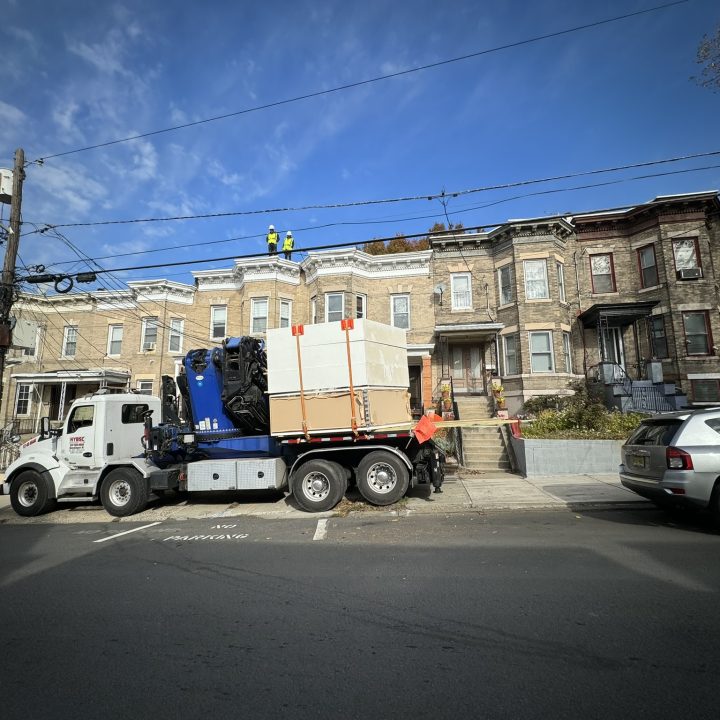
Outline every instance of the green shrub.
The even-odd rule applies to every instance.
[[[535,421],[522,425],[522,436],[528,438],[559,439],[626,439],[646,415],[639,413],[621,413],[617,411],[609,411],[601,405],[591,403],[583,409],[569,408],[560,411],[546,410],[540,413]]]

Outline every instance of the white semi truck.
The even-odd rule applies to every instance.
[[[263,371],[264,345],[251,338],[228,338],[220,348],[189,352],[185,359],[186,375],[178,385],[189,420],[180,421],[175,402],[175,382],[164,377],[162,399],[145,395],[100,393],[75,400],[61,429],[51,429],[49,419],[43,418],[41,435],[22,444],[20,456],[6,470],[2,493],[10,495],[12,507],[21,516],[35,516],[53,509],[57,503],[99,501],[112,516],[128,516],[143,510],[152,496],[168,490],[209,491],[287,489],[306,512],[331,510],[343,498],[350,482],[355,481],[364,499],[379,506],[398,502],[412,485],[427,484],[440,491],[443,479],[444,456],[431,441],[425,439],[411,427],[394,432],[351,431],[278,438],[270,434]]]

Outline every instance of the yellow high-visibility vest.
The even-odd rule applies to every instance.
[[[277,245],[278,240],[278,236],[279,237],[277,232],[270,232],[267,236],[267,243],[269,244],[273,244]]]
[[[294,245],[294,240],[292,236],[285,238],[282,249],[284,251],[288,251],[293,249]]]

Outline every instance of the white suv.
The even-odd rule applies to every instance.
[[[624,486],[662,506],[678,504],[710,509],[720,518],[720,407],[702,410],[687,411],[657,415],[643,421],[623,446],[621,452],[620,479]]]

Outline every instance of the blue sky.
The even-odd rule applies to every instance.
[[[694,1],[618,22],[323,96],[125,143],[57,157],[27,168],[23,207],[26,233],[38,226],[152,217],[246,211],[419,195],[472,188],[720,150],[720,96],[693,83],[697,42],[720,23],[720,5],[714,0]],[[593,3],[553,0],[533,2],[385,1],[204,2],[118,2],[5,0],[0,35],[4,68],[0,98],[0,166],[11,167],[15,148],[23,147],[28,160],[266,104],[550,33],[660,4],[659,0]],[[73,246],[106,269],[262,252],[267,224],[294,231],[298,247],[360,242],[401,232],[419,234],[446,217],[440,203],[426,201],[142,224],[63,228],[61,232]],[[473,226],[512,219],[641,203],[659,195],[720,188],[720,167],[575,191],[577,185],[720,164],[719,157],[531,187],[480,193],[449,200],[449,220]],[[45,264],[52,271],[83,270],[75,249],[47,232],[24,236],[19,247],[22,264]],[[192,283],[189,270],[231,266],[223,262],[118,273],[113,281],[156,277]],[[527,193],[555,189],[564,191],[536,197]]]

